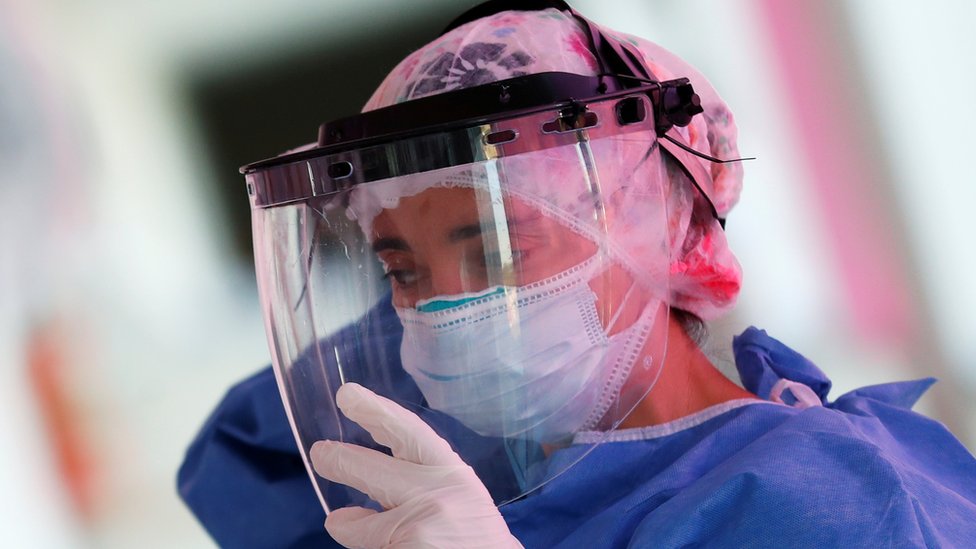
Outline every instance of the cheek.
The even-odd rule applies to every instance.
[[[595,243],[584,237],[570,232],[567,236],[565,233],[560,240],[561,244],[558,248],[558,253],[560,257],[565,257],[567,261],[576,264],[580,263],[590,258],[596,253],[597,247]]]
[[[529,254],[531,259],[528,263],[534,268],[533,277],[538,280],[552,276],[584,262],[593,257],[597,250],[596,244],[588,239],[553,221],[545,231],[544,238],[540,238],[540,244],[531,247]]]

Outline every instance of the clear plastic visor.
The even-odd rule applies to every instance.
[[[635,420],[664,364],[668,325],[669,238],[666,205],[667,180],[652,132],[593,138],[578,130],[567,144],[414,173],[360,184],[325,195],[252,210],[259,286],[276,373],[290,419],[307,464],[311,445],[326,438],[384,450],[336,408],[334,393],[342,383],[357,382],[415,412],[444,437],[480,477],[498,505],[524,496],[572,467],[584,454],[573,441],[581,431],[606,433]],[[363,494],[317,476],[309,469],[325,510],[350,505],[378,506]],[[315,180],[317,163],[307,162],[294,171]],[[399,154],[393,161],[402,168],[410,155]],[[417,150],[414,157],[423,164],[425,151]],[[572,460],[560,455],[573,446]]]

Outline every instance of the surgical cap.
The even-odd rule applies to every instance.
[[[599,74],[598,62],[590,49],[586,33],[571,15],[552,8],[544,10],[503,12],[461,25],[408,56],[389,73],[363,108],[368,111],[419,98],[530,74],[555,71],[591,76]],[[657,154],[648,160],[663,163],[671,183],[666,185],[668,222],[670,265],[668,302],[673,306],[709,321],[733,307],[741,287],[741,270],[729,247],[722,227],[703,204],[702,199],[675,162]],[[682,77],[690,78],[705,111],[684,128],[676,128],[691,147],[713,157],[725,159],[738,158],[735,126],[731,112],[707,80],[699,72],[673,54],[646,40],[605,29],[613,38],[633,44],[643,56],[646,66],[661,81]],[[662,243],[650,242],[638,216],[628,219],[626,206],[641,197],[641,185],[634,184],[607,192],[609,208],[617,209],[614,238],[624,250],[628,269],[640,269],[641,256],[661,252]],[[738,200],[742,182],[742,169],[740,163],[715,163],[700,159],[712,179],[710,199],[723,219]],[[394,207],[397,197],[359,198],[361,212],[354,213],[365,226],[378,212],[375,206]],[[560,180],[540,165],[533,172],[546,173],[548,182]],[[552,196],[553,203],[564,205],[573,198]],[[450,182],[439,184],[458,185],[459,178],[455,175]],[[416,184],[405,196],[422,191]],[[635,163],[621,169],[634,169]],[[559,194],[555,184],[551,193]]]

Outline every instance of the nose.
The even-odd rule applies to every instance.
[[[455,258],[434,262],[431,267],[428,287],[422,292],[426,294],[422,299],[427,299],[438,296],[454,295],[475,289],[465,275],[462,263]]]
[[[450,296],[483,290],[488,286],[482,273],[473,273],[466,269],[464,262],[455,257],[444,257],[429,263],[426,270],[417,286],[417,290],[409,306],[414,307],[418,301],[431,299],[443,296]]]

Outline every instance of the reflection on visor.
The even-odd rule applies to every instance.
[[[295,431],[305,452],[319,439],[339,440],[376,447],[367,435],[338,412],[333,397],[340,383],[356,382],[414,411],[451,444],[501,503],[525,495],[573,464],[549,459],[552,452],[568,446],[581,430],[612,430],[650,391],[663,363],[667,316],[659,313],[667,292],[668,254],[667,182],[653,137],[577,140],[573,144],[356,185],[335,195],[255,210],[255,247],[265,272],[258,277],[280,382]],[[333,506],[367,503],[363,495],[314,476],[322,501]]]

